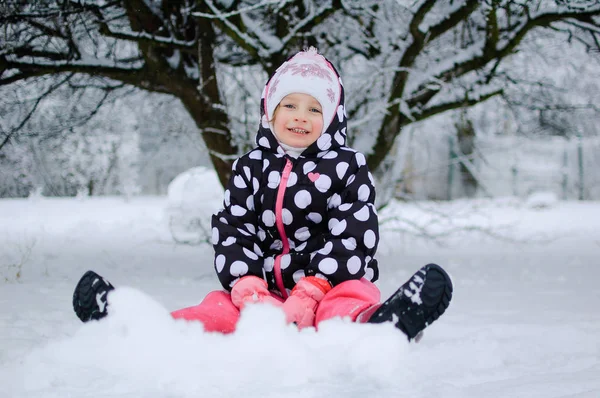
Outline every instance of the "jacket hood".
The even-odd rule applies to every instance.
[[[302,152],[301,156],[316,156],[320,153],[325,152],[338,147],[345,146],[346,142],[347,128],[347,119],[345,109],[345,95],[340,75],[333,65],[323,55],[317,55],[323,60],[333,73],[336,78],[334,90],[339,87],[339,94],[339,101],[333,104],[331,114],[331,121],[317,140]],[[306,52],[300,52],[290,58],[280,66],[274,74],[268,80],[262,93],[260,111],[260,123],[256,137],[256,143],[261,149],[284,155],[285,153],[284,149],[280,146],[271,128],[272,124],[269,121],[268,111],[274,108],[272,104],[268,110],[267,99],[274,93],[273,81],[279,78],[283,71],[288,70],[295,62],[296,57],[306,54]],[[312,95],[319,100],[318,95],[313,95],[313,92],[307,92],[302,89],[290,91],[291,92],[301,92]],[[324,123],[327,123],[326,116],[324,111]]]

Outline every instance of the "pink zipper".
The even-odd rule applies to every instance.
[[[281,257],[284,255],[289,253],[289,243],[285,232],[282,213],[284,196],[287,185],[287,182],[293,166],[292,162],[288,159],[286,159],[286,163],[282,173],[280,184],[278,189],[275,207],[276,225],[282,242],[283,248],[282,253],[275,258],[274,269],[276,284],[284,299],[288,297],[287,291],[284,286],[281,270]]]

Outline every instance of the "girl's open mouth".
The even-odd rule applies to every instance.
[[[296,128],[289,128],[288,130],[292,132],[297,134],[301,134],[304,135],[309,134],[309,131],[305,130],[306,129]]]

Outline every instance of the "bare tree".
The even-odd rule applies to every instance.
[[[407,125],[446,111],[476,104],[502,92],[511,71],[503,68],[502,61],[515,52],[526,35],[534,30],[551,29],[563,33],[566,40],[582,41],[592,51],[598,50],[600,4],[594,1],[534,1],[484,0],[443,1],[425,0],[407,2],[366,0],[362,1],[273,0],[249,1],[194,0],[149,2],[143,0],[99,1],[46,1],[37,2],[7,1],[0,5],[1,24],[0,85],[8,86],[23,81],[30,82],[48,75],[102,77],[105,87],[123,84],[147,91],[172,95],[179,99],[198,127],[222,184],[228,178],[232,161],[243,149],[230,129],[231,121],[217,77],[218,68],[256,65],[269,74],[293,52],[308,45],[318,45],[324,53],[344,65],[367,64],[368,80],[378,76],[385,101],[376,107],[370,102],[369,89],[348,108],[349,113],[364,116],[378,108],[378,129],[367,159],[372,169],[377,169],[390,151],[395,140]],[[10,140],[21,123],[15,123],[15,127],[1,130],[0,149]]]

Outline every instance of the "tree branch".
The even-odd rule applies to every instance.
[[[120,5],[121,0],[109,1],[101,5],[96,5],[89,3],[91,2],[76,0],[78,1],[67,0],[72,8],[62,7],[60,8],[49,6],[45,9],[41,8],[33,12],[17,12],[10,14],[0,16],[0,24],[13,23],[17,23],[24,20],[45,19],[70,16],[70,15],[79,14],[84,11],[88,11],[95,12]]]
[[[131,41],[139,43],[143,43],[159,47],[174,49],[177,49],[190,54],[197,55],[197,38],[191,41],[179,40],[173,37],[164,37],[158,36],[145,32],[129,32],[112,30],[106,25],[102,25],[100,28],[100,32],[105,36],[117,39]]]
[[[28,24],[37,29],[45,35],[47,36],[54,37],[58,37],[63,39],[67,39],[67,37],[59,30],[48,26],[34,19],[30,19],[32,20],[28,20]]]
[[[236,7],[232,7],[233,11],[222,13],[220,12],[216,14],[215,13],[211,14],[200,12],[195,12],[192,14],[194,17],[210,19],[218,19],[229,18],[233,16],[236,16],[271,5],[278,4],[282,0],[262,0],[260,3],[240,9],[236,9]],[[237,3],[239,4],[239,0]]]
[[[0,146],[0,150],[6,145],[7,145],[11,138],[18,131],[29,121],[35,112],[42,100],[48,96],[57,89],[72,78],[74,74],[68,74],[64,79],[60,80],[55,84],[53,84],[36,98],[32,107],[29,111],[17,126],[7,133],[7,135]]]
[[[441,35],[467,18],[479,5],[479,1],[473,0],[467,0],[463,5],[450,14],[447,18],[430,28],[426,38],[418,28],[427,13],[434,5],[433,1],[425,1],[415,14],[410,24],[410,30],[413,40],[404,53],[399,63],[398,70],[393,78],[392,85],[388,99],[388,103],[397,105],[389,108],[378,134],[372,153],[368,157],[368,165],[373,171],[381,164],[407,120],[407,116],[402,114],[400,107],[409,75],[417,58],[422,52],[426,44]],[[432,96],[440,90],[438,86]],[[418,90],[425,90],[422,86]],[[409,108],[413,105],[407,104]]]
[[[159,93],[173,94],[173,92],[161,84],[156,83],[154,79],[148,78],[152,73],[146,66],[139,62],[139,66],[127,66],[119,67],[116,63],[113,65],[92,64],[76,61],[52,62],[44,63],[43,61],[33,62],[6,60],[7,69],[18,69],[22,72],[5,79],[0,79],[0,85],[7,85],[26,78],[35,77],[60,73],[81,73],[91,75],[97,75],[112,79],[149,91]]]
[[[415,117],[415,121],[420,121],[449,110],[457,109],[471,106],[483,102],[492,97],[503,94],[503,89],[499,89],[476,97],[469,97],[460,100],[443,103],[428,107],[416,112],[411,113]]]
[[[428,34],[428,42],[433,41],[446,32],[455,27],[462,22],[467,20],[467,17],[470,15],[480,6],[481,2],[477,0],[467,0],[464,5],[458,8],[453,12],[448,15],[449,16],[437,24],[430,27]]]
[[[393,102],[394,100],[403,96],[404,88],[408,78],[410,68],[412,68],[417,57],[422,51],[425,45],[438,37],[460,23],[478,7],[480,1],[474,0],[467,0],[463,6],[457,9],[452,13],[447,18],[430,28],[426,39],[418,28],[427,13],[433,6],[433,1],[429,2],[425,2],[417,12],[410,24],[410,29],[413,39],[412,44],[408,47],[401,60],[399,65],[399,69],[394,78],[393,89],[392,94],[389,98],[389,102]]]
[[[298,23],[294,24],[294,28],[290,30],[290,31],[286,36],[281,39],[281,49],[273,49],[272,53],[273,52],[279,51],[287,45],[291,40],[294,37],[299,33],[309,31],[315,26],[320,24],[325,19],[336,11],[334,8],[328,5],[324,5],[315,12],[311,10],[311,13],[305,18]]]
[[[237,44],[247,52],[253,58],[258,59],[260,54],[266,51],[255,38],[250,37],[245,31],[245,27],[241,23],[241,19],[239,19],[237,25],[228,20],[218,9],[211,0],[205,0],[205,4],[211,9],[212,14],[200,13],[195,12],[191,15],[201,18],[206,18],[205,15],[208,15],[213,21],[217,27],[221,30]]]
[[[486,64],[495,59],[500,60],[512,53],[519,44],[525,35],[535,27],[548,26],[554,22],[560,21],[564,18],[573,18],[581,15],[573,12],[565,13],[558,12],[556,13],[545,13],[529,19],[514,33],[513,37],[509,40],[500,48],[492,47],[493,42],[487,42],[482,51],[482,55],[468,59],[462,62],[455,63],[452,68],[439,73],[429,81],[421,84],[415,91],[421,94],[412,96],[410,101],[407,101],[412,108],[419,104],[423,105],[427,103],[439,92],[440,87],[436,84],[433,88],[431,84],[434,81],[446,82],[478,69],[483,68]],[[600,7],[593,11],[589,11],[586,15],[596,15],[600,14]]]

